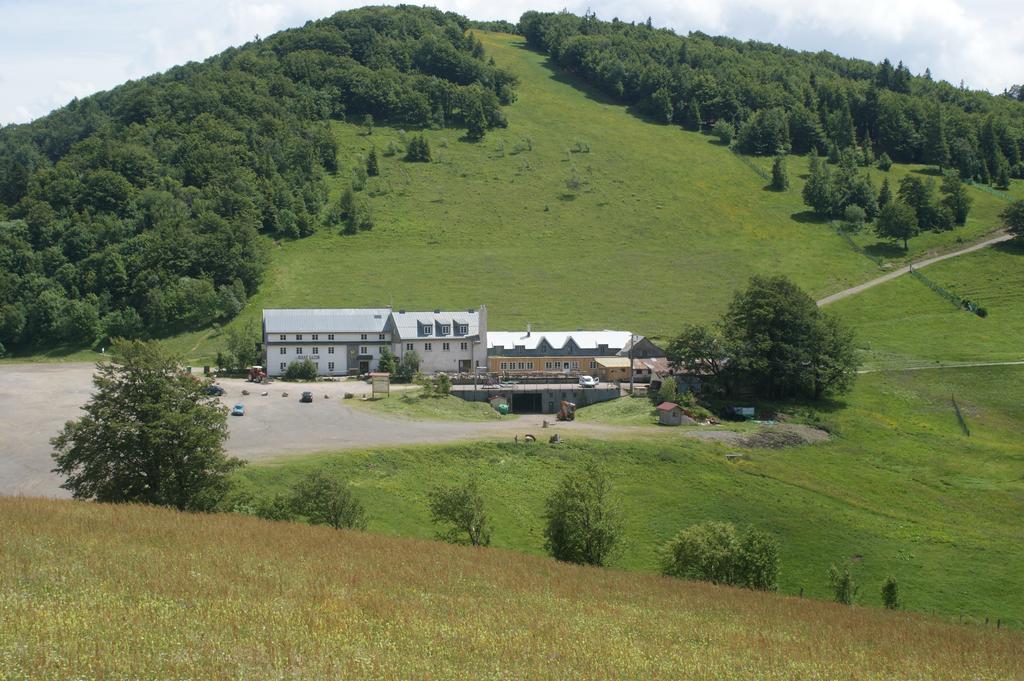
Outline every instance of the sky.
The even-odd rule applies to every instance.
[[[934,77],[997,93],[1024,80],[1024,14],[1009,0],[649,0],[568,2],[564,0],[509,0],[499,3],[470,0],[436,0],[435,6],[477,19],[507,19],[514,22],[527,9],[581,13],[590,8],[599,18],[644,21],[650,16],[655,26],[671,28],[682,34],[694,31],[781,44],[796,49],[823,50],[877,62],[886,57],[902,61],[916,74],[929,68]],[[192,60],[201,60],[228,47],[366,3],[317,0],[0,0],[0,125],[27,122],[77,98]]]

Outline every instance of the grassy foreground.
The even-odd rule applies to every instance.
[[[823,603],[608,570],[581,568],[496,549],[473,549],[230,516],[194,516],[158,509],[3,497],[0,510],[6,526],[0,540],[0,673],[2,678],[571,678],[820,679],[1011,679],[1024,675],[1021,633],[947,624],[921,616]]]
[[[1024,366],[864,375],[847,400],[810,415],[834,433],[830,442],[778,450],[740,448],[735,444],[705,442],[682,436],[682,429],[652,427],[642,440],[590,441],[568,435],[563,445],[486,442],[322,454],[253,465],[239,473],[239,482],[261,493],[282,492],[310,468],[323,466],[348,479],[369,513],[371,532],[430,539],[434,534],[427,508],[427,493],[435,486],[477,475],[494,523],[494,545],[543,555],[542,517],[544,502],[561,477],[592,456],[609,471],[625,518],[622,550],[611,563],[616,567],[650,572],[657,568],[659,547],[683,526],[709,518],[756,525],[780,537],[782,562],[781,591],[830,599],[826,576],[830,564],[849,565],[862,590],[857,602],[879,606],[879,588],[889,573],[899,578],[907,609],[1024,626],[1024,581],[1018,567],[1024,560],[1020,518],[1024,512],[1024,456],[1019,445],[1024,435],[1024,408],[1014,396],[1024,376]],[[972,435],[962,433],[949,398],[954,393]],[[724,454],[744,450],[750,460],[729,463]],[[636,423],[637,414],[622,413],[626,423]]]

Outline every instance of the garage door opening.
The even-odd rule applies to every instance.
[[[517,414],[530,413],[542,413],[542,395],[539,393],[524,393],[512,395],[512,412]]]

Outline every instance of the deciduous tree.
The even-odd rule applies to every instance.
[[[429,504],[433,523],[448,526],[438,536],[448,542],[476,546],[489,546],[491,539],[491,530],[489,520],[485,511],[485,502],[476,479],[471,477],[464,484],[437,487],[428,494]]]
[[[605,565],[619,541],[621,533],[621,523],[619,513],[612,498],[611,484],[606,473],[595,462],[588,462],[579,470],[566,475],[546,502],[544,535],[546,548],[555,559],[568,562],[593,565]]]

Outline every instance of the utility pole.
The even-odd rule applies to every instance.
[[[633,396],[634,392],[634,383],[633,360],[633,351],[635,335],[631,332],[630,336],[629,357],[629,366],[628,368],[630,384],[630,395]]]

